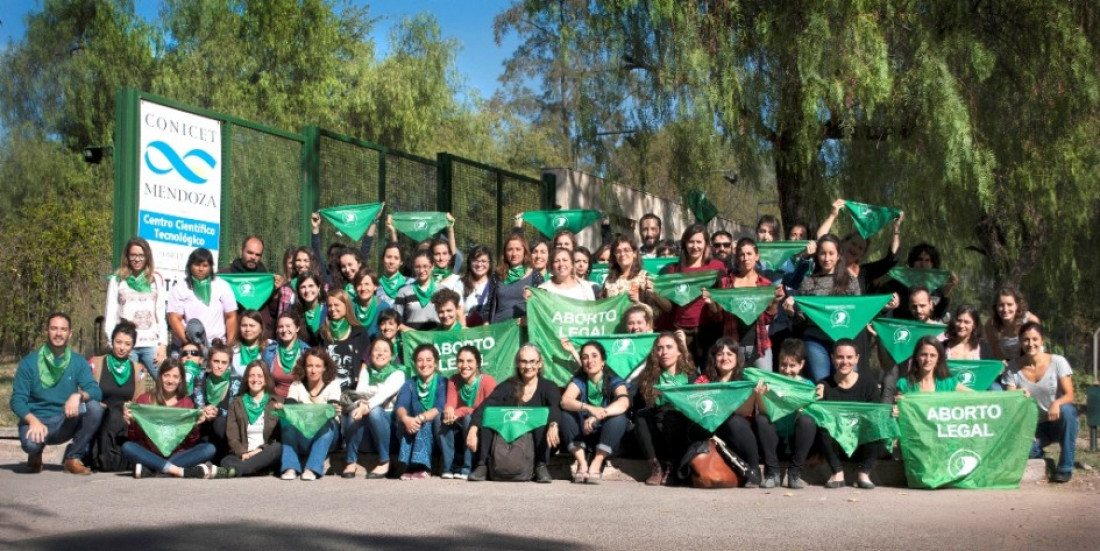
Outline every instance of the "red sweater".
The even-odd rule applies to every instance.
[[[445,407],[450,408],[454,408],[456,418],[461,418],[471,414],[476,407],[480,405],[485,398],[489,396],[496,386],[496,382],[494,378],[486,374],[481,374],[481,380],[479,384],[473,407],[468,407],[463,404],[459,408],[459,397],[458,390],[463,383],[461,376],[457,374],[448,379],[447,397]]]
[[[148,439],[144,432],[139,426],[137,422],[131,422],[128,428],[128,440],[139,444],[159,455],[160,453],[156,446]],[[168,457],[174,454],[192,447],[197,444],[200,437],[199,427],[197,424],[188,435],[181,443]],[[189,396],[178,399],[174,407],[188,409],[194,409],[194,404]],[[146,392],[137,398],[136,403],[143,405],[155,405],[152,393]]]
[[[712,317],[701,297],[684,306],[680,306],[674,303],[671,313],[671,322],[675,329],[697,329],[701,324],[721,321]],[[719,272],[716,281],[726,274],[726,267],[721,261],[712,259],[706,264],[700,267],[690,268],[682,268],[680,264],[670,264],[661,272],[666,274],[679,273],[689,273],[714,270]]]

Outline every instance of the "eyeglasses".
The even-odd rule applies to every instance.
[[[730,242],[714,242],[713,245],[716,248],[730,248],[732,247],[732,243]]]
[[[129,254],[128,257],[129,259],[138,260],[143,260],[147,257],[143,254]]]
[[[180,350],[180,357],[201,357],[203,353],[199,350],[186,349],[188,350]]]
[[[518,359],[516,363],[519,365],[520,369],[536,369],[539,362],[539,359],[529,359],[531,360],[523,359]]]

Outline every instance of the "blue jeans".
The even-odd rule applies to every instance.
[[[458,473],[467,475],[471,472],[473,459],[472,454],[466,446],[466,439],[470,423],[471,416],[467,415],[448,425],[442,425],[440,431],[440,442],[443,464],[442,469],[443,473]],[[462,460],[460,464],[455,461],[456,453],[461,455]]]
[[[1034,458],[1042,457],[1042,449],[1051,443],[1057,442],[1062,446],[1056,471],[1066,473],[1072,472],[1075,458],[1075,448],[1079,427],[1078,417],[1076,407],[1071,404],[1062,404],[1060,410],[1060,417],[1058,421],[1040,420],[1037,425],[1035,437],[1030,456]],[[1040,412],[1041,419],[1046,413]]]
[[[583,422],[576,412],[563,412],[561,426],[562,440],[566,445],[568,451],[572,452],[578,448],[587,449],[591,447],[610,455],[619,447],[627,428],[627,420],[625,415],[616,415],[605,419],[602,423],[598,423],[593,433],[586,435],[582,431]]]
[[[337,432],[337,424],[335,420],[327,422],[311,439],[307,439],[296,429],[287,423],[281,424],[283,444],[282,455],[282,471],[291,470],[297,473],[303,472],[300,456],[307,455],[305,468],[311,471],[319,478],[324,475],[324,463]]]
[[[392,429],[392,412],[387,412],[379,406],[370,411],[368,415],[358,421],[353,421],[350,415],[344,416],[342,430],[346,445],[346,460],[349,465],[358,462],[361,444],[368,430],[371,437],[370,441],[378,454],[380,463],[387,463],[390,458],[390,449]]]
[[[818,340],[811,337],[805,337],[804,340],[806,351],[806,367],[807,371],[806,375],[814,382],[819,382],[828,377],[832,374],[831,354],[834,343],[827,341]]]
[[[136,442],[124,442],[121,448],[122,455],[132,463],[139,464],[154,472],[163,472],[169,464],[182,468],[192,467],[209,461],[214,457],[215,449],[214,444],[200,443],[190,448],[176,453],[167,459]]]
[[[143,364],[146,369],[155,381],[158,374],[158,367],[155,362],[156,346],[147,346],[145,347],[135,347],[131,353],[131,360],[137,363]]]
[[[43,443],[34,443],[26,436],[30,426],[20,421],[18,426],[21,445],[23,451],[31,455],[37,455],[42,453],[45,446],[61,444],[71,439],[72,441],[66,448],[63,459],[82,459],[87,453],[91,442],[99,429],[105,410],[101,403],[96,401],[92,401],[80,404],[78,415],[72,418],[67,418],[62,414],[38,420],[47,427],[47,434]]]
[[[399,427],[400,432],[399,441],[399,452],[398,459],[408,466],[417,465],[430,470],[432,463],[433,444],[439,433],[441,423],[438,415],[430,424],[424,425],[414,434],[408,434],[403,427]]]

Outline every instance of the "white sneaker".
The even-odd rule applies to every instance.
[[[457,477],[454,473],[446,472],[445,472],[441,474],[441,478],[444,479],[453,479]]]
[[[141,479],[144,474],[144,469],[142,464],[139,463],[134,466],[134,479]]]
[[[287,470],[280,476],[281,480],[289,481],[297,479],[297,474],[292,470]]]
[[[468,474],[456,473],[453,476],[454,479],[459,480],[467,480],[468,478]]]
[[[300,477],[302,481],[312,481],[317,480],[317,476],[313,472],[309,470],[304,470]]]

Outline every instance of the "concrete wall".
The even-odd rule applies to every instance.
[[[631,235],[638,241],[637,222],[645,213],[654,213],[662,219],[662,239],[678,240],[684,230],[694,219],[690,212],[680,203],[679,198],[669,199],[621,184],[609,182],[587,173],[566,168],[545,168],[543,174],[551,174],[556,178],[555,204],[562,209],[595,209],[609,216],[613,232]],[[708,224],[708,230],[712,232],[723,229],[738,237],[749,234],[752,228],[744,228],[737,222],[719,216]],[[593,225],[579,233],[578,242],[594,252],[600,245],[600,233],[598,225]]]

